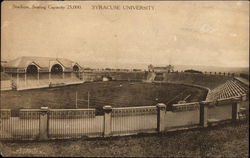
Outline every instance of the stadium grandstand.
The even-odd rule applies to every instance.
[[[223,99],[233,97],[242,96],[246,95],[247,97],[249,94],[249,92],[248,85],[244,83],[240,80],[236,78],[233,78],[213,89],[208,93],[206,101],[207,100],[212,100]]]
[[[59,58],[43,57],[29,57],[23,56],[25,57],[20,57],[3,64],[2,63],[3,71],[0,76],[4,76],[3,80],[1,79],[1,89],[12,89],[22,90],[27,89],[40,88],[57,86],[64,85],[75,84],[79,84],[83,82],[82,77],[82,72],[83,68],[76,62],[72,61],[68,59]]]

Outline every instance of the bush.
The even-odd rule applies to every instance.
[[[189,69],[190,70],[186,70],[183,72],[194,73],[198,73],[202,74],[202,72],[200,71]]]

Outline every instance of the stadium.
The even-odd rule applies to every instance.
[[[247,80],[234,73],[228,73],[220,72],[216,73],[208,72],[202,73],[182,72],[174,71],[174,67],[170,65],[165,67],[154,67],[150,64],[148,71],[136,70],[138,71],[130,70],[86,70],[76,62],[67,59],[63,59],[39,57],[21,57],[10,61],[2,65],[3,69],[1,73],[1,93],[2,97],[1,108],[10,108],[16,110],[23,108],[38,108],[45,106],[52,108],[66,109],[79,108],[95,108],[100,110],[104,105],[112,105],[113,107],[140,106],[147,106],[162,103],[166,104],[169,110],[172,104],[215,100],[241,96],[248,96],[248,84]],[[19,104],[20,100],[23,104]]]
[[[1,65],[1,79],[0,140],[45,140],[81,138],[93,138],[147,134],[161,133],[175,131],[204,128],[216,126],[222,127],[225,123],[248,121],[249,101],[249,81],[246,74],[225,72],[202,72],[194,70],[179,71],[175,69],[173,65],[168,65],[164,67],[149,65],[148,70],[132,69],[95,69],[87,68],[69,59],[37,57],[21,57],[5,63]],[[137,138],[131,138],[134,142]],[[100,142],[97,138],[96,142]]]
[[[182,2],[181,6],[178,2],[147,1],[141,2],[136,1],[110,2],[73,1],[63,2],[54,1],[46,2],[8,1],[3,3],[1,36],[0,111],[0,153],[4,156],[34,156],[41,157],[45,156],[94,157],[195,157],[249,157],[248,147],[249,141],[249,59],[249,8],[246,2],[239,1],[233,2]],[[107,6],[108,3],[119,8],[96,8],[96,6]],[[136,9],[137,6],[150,6],[146,9]]]
[[[62,59],[39,57],[21,57],[8,62],[3,65],[3,72],[1,72],[1,90],[11,90],[6,92],[2,92],[3,99],[2,104],[2,108],[39,108],[45,105],[51,108],[75,108],[76,101],[75,98],[76,92],[78,92],[77,104],[79,108],[86,108],[88,106],[97,108],[101,108],[105,105],[120,106],[143,106],[156,104],[158,102],[164,103],[168,105],[176,104],[181,101],[188,102],[193,102],[207,100],[223,99],[248,94],[248,86],[246,81],[240,77],[233,76],[236,74],[224,73],[213,74],[207,73],[201,74],[197,73],[179,72],[173,70],[173,66],[159,67],[154,67],[150,64],[148,71],[134,71],[132,70],[123,72],[114,70],[85,71],[84,68],[77,63],[67,59]],[[15,98],[18,94],[24,97],[18,99],[31,100],[21,105],[13,100],[8,99],[8,97]],[[38,93],[39,99],[33,96]],[[58,87],[53,89],[47,89],[50,87]],[[88,103],[88,92],[90,96]],[[47,95],[42,97],[43,93]],[[136,98],[142,98],[138,101]],[[35,90],[28,90],[29,89],[37,89]],[[27,90],[23,92],[20,90]],[[43,98],[47,99],[45,102]],[[47,94],[49,92],[50,96]]]

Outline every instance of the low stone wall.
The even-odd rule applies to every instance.
[[[166,113],[165,120],[165,127],[166,129],[170,129],[177,128],[185,126],[190,126],[199,125],[200,121],[200,106],[199,102],[193,102],[193,103],[175,104],[173,104],[172,109],[172,111],[167,111]]]
[[[229,98],[225,99],[219,99],[213,102],[210,102],[210,103],[208,107],[208,122],[216,122],[220,121],[229,120],[232,118],[232,103],[234,102],[233,98]]]
[[[200,113],[199,109],[191,109],[193,110],[185,111],[179,111],[177,112],[167,111],[166,114],[165,128],[166,130],[176,128],[181,128],[185,126],[190,126],[199,125],[200,121]]]

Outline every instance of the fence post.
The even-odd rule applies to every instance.
[[[48,139],[48,107],[41,107],[40,117],[39,122],[39,138],[40,140],[44,140]]]
[[[111,134],[111,117],[112,107],[110,106],[105,106],[103,107],[104,111],[104,137],[109,137]]]
[[[165,129],[165,121],[166,109],[166,105],[162,103],[159,103],[156,105],[157,109],[157,131],[160,132],[164,131]]]
[[[236,121],[239,117],[238,114],[240,110],[240,102],[241,98],[235,98],[233,99],[232,108],[232,121]]]
[[[208,103],[204,101],[200,102],[200,125],[203,127],[207,127],[208,125]]]

